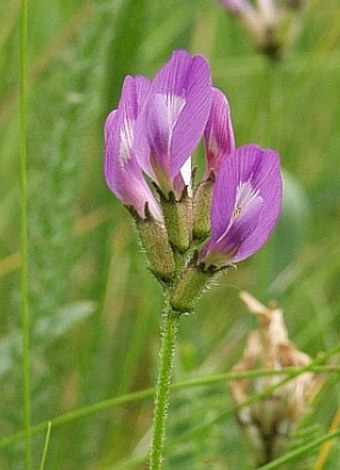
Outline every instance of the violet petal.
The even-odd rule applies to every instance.
[[[218,256],[228,264],[241,261],[255,253],[267,240],[274,227],[280,213],[282,196],[282,184],[278,154],[274,151],[269,149],[264,150],[255,145],[251,144],[239,148],[230,154],[228,158],[224,160],[217,175],[212,201],[211,214],[211,236],[199,254],[199,260],[209,259],[209,253],[214,257]]]
[[[147,140],[150,147],[149,155],[145,152],[138,156],[139,162],[142,167],[152,178],[156,176],[158,183],[160,178],[159,174],[163,172],[163,178],[172,179],[168,182],[171,189],[173,185],[173,179],[177,176],[184,164],[195,148],[203,134],[210,108],[211,100],[211,80],[209,67],[205,59],[200,56],[191,57],[185,50],[174,51],[170,60],[159,70],[151,84],[150,91],[141,116],[138,122],[138,142],[143,142],[143,132],[147,131]]]
[[[142,173],[135,156],[133,149],[135,133],[135,125],[136,121],[144,94],[148,87],[149,83],[147,79],[141,76],[134,78],[127,76],[124,82],[118,109],[111,112],[108,117],[105,124],[105,155],[104,170],[106,181],[109,187],[125,204],[134,208],[141,217],[145,218],[145,204],[148,203],[149,208],[154,217],[161,221],[162,218],[161,211],[151,191],[143,177]]]
[[[231,117],[230,109],[228,101],[224,94],[219,90],[213,87],[212,94],[212,101],[209,118],[207,122],[204,134],[207,163],[207,175],[212,170],[218,171],[223,158],[235,149],[235,140]]]

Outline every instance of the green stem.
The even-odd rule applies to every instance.
[[[44,470],[45,468],[47,453],[50,440],[51,431],[52,427],[52,422],[50,421],[48,421],[46,434],[45,439],[45,441],[42,456],[40,465],[39,470]]]
[[[161,469],[162,463],[162,451],[164,442],[165,430],[165,426],[169,401],[169,393],[172,376],[173,364],[177,332],[179,320],[179,315],[174,313],[169,305],[163,319],[160,356],[160,360],[158,372],[158,377],[156,386],[154,410],[153,435],[150,456],[150,470],[156,470]]]
[[[21,5],[21,32],[20,55],[21,72],[20,75],[20,195],[21,217],[21,302],[22,328],[23,360],[22,366],[23,380],[23,406],[26,437],[25,450],[25,468],[28,470],[32,468],[31,435],[31,417],[30,394],[30,325],[28,311],[28,268],[27,215],[27,190],[26,177],[27,155],[27,83],[27,45],[28,11],[27,0],[22,0]]]

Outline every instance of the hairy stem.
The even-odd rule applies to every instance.
[[[150,470],[159,470],[162,466],[162,452],[164,441],[165,431],[165,427],[169,402],[169,393],[172,376],[173,364],[176,338],[179,320],[179,315],[174,313],[168,305],[164,318],[162,327],[161,340],[160,359],[158,373],[158,377],[156,385],[154,412],[153,435],[150,456]]]

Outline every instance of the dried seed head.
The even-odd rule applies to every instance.
[[[286,443],[293,428],[304,413],[311,395],[316,385],[316,380],[312,372],[305,372],[290,381],[263,399],[241,409],[238,413],[238,421],[254,454],[256,462],[260,465],[268,462],[280,455]],[[302,367],[307,365],[311,362],[311,358],[303,352],[298,350],[288,337],[287,329],[284,323],[283,314],[281,310],[275,307],[266,307],[248,293],[242,292],[240,296],[250,311],[256,315],[259,321],[259,329],[250,333],[241,361],[232,369],[236,371],[243,371],[266,368],[279,370],[286,367]],[[252,395],[260,392],[282,380],[282,375],[271,375],[249,379],[231,381],[229,385],[235,402],[240,405]]]

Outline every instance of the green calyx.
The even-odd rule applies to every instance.
[[[173,279],[176,267],[174,256],[165,226],[160,222],[154,219],[150,213],[146,210],[147,216],[144,220],[130,210],[133,214],[142,245],[144,249],[149,262],[151,271],[160,282],[167,282]]]
[[[209,235],[210,231],[210,209],[212,197],[212,193],[213,187],[215,180],[215,176],[214,172],[211,172],[207,179],[203,180],[196,188],[193,200],[193,238],[197,240],[202,241]]]
[[[196,302],[202,293],[205,287],[211,282],[215,275],[215,272],[209,269],[208,270],[204,270],[202,265],[196,265],[195,262],[190,262],[182,271],[178,277],[172,289],[170,297],[170,303],[174,311],[181,313],[191,312],[193,309]]]
[[[173,192],[170,192],[168,198],[165,198],[161,193],[160,197],[160,201],[162,208],[166,226],[170,243],[177,250],[182,253],[186,252],[190,246],[192,238],[192,199],[188,193],[187,186],[183,191],[179,200],[177,200]]]

